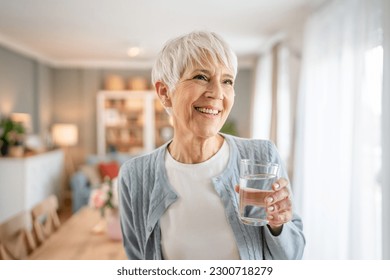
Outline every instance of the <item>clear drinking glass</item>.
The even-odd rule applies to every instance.
[[[248,159],[242,159],[240,165],[240,194],[239,192],[240,199],[239,208],[241,221],[246,224],[256,226],[262,226],[268,223],[264,199],[272,192],[273,192],[272,185],[277,179],[278,170],[279,168],[278,164],[266,162],[256,161]]]

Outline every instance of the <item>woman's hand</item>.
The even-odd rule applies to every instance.
[[[282,230],[283,224],[289,222],[292,218],[292,203],[290,197],[290,193],[288,187],[288,182],[285,178],[281,178],[274,182],[272,186],[274,191],[270,194],[264,198],[265,205],[267,214],[268,224],[273,234],[276,235],[280,234]],[[239,193],[239,186],[236,186],[235,190]],[[260,196],[259,199],[263,199]]]

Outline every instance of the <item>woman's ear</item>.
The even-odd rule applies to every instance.
[[[169,107],[173,107],[172,106],[171,100],[168,93],[169,93],[169,89],[167,85],[160,81],[157,81],[155,84],[156,91],[159,98],[161,102],[164,106],[165,108]]]

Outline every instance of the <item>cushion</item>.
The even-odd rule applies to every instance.
[[[79,169],[87,178],[92,188],[94,188],[99,187],[102,182],[100,172],[98,169],[97,165],[81,165],[79,168]]]
[[[118,176],[119,172],[119,165],[116,161],[112,161],[110,162],[102,162],[98,164],[98,166],[102,180],[103,179],[107,176],[111,179],[113,179]]]

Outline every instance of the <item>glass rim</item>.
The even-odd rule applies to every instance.
[[[246,159],[242,159],[241,158],[240,163],[245,164],[252,164],[258,166],[262,166],[275,167],[279,167],[279,165],[278,163],[262,161],[260,160]]]

